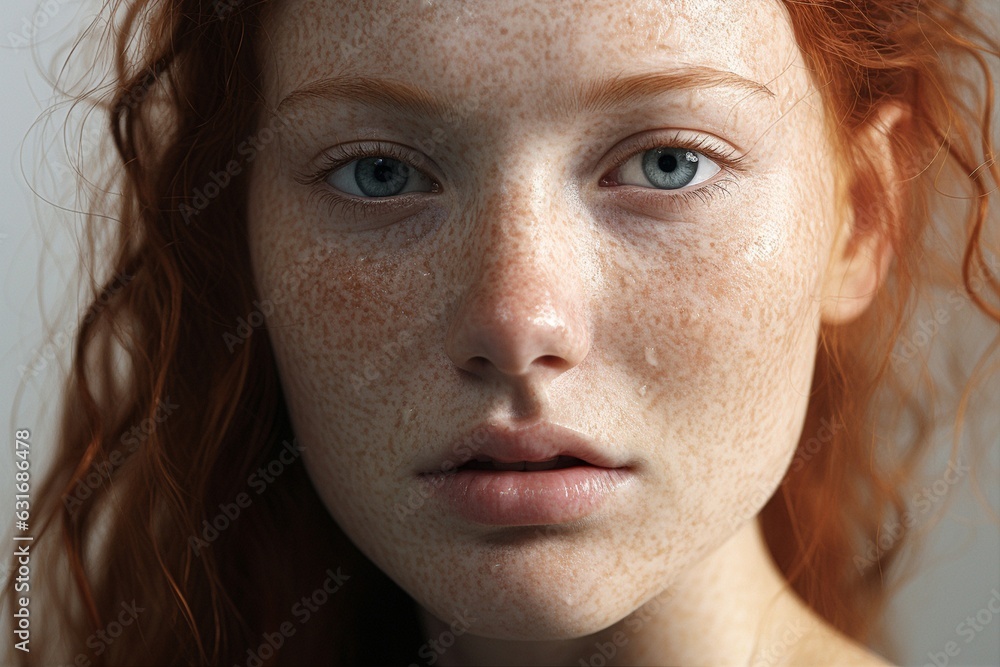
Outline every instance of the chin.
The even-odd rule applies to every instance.
[[[469,634],[487,638],[514,641],[561,641],[575,639],[588,636],[607,628],[619,619],[613,620],[607,623],[595,625],[590,623],[583,624],[571,623],[560,623],[553,619],[550,626],[544,627],[538,624],[512,622],[508,619],[499,618],[483,619],[482,627],[477,627],[475,632],[470,629]]]
[[[484,599],[480,605],[466,604],[462,618],[468,618],[468,634],[502,640],[545,641],[575,639],[596,633],[616,623],[633,611],[632,609],[622,610],[620,614],[611,614],[607,608],[582,608],[568,609],[562,605],[547,604],[538,599],[521,602],[507,602],[503,608],[497,608],[496,604]],[[454,613],[441,615],[434,613],[448,625],[461,617]]]
[[[590,553],[586,557],[536,553],[513,554],[508,552],[489,558],[479,558],[477,566],[471,567],[472,559],[459,559],[446,584],[429,588],[425,585],[410,594],[427,610],[447,625],[463,614],[471,619],[467,632],[478,636],[511,640],[564,640],[582,637],[601,631],[626,617],[639,606],[644,591],[635,590],[638,579],[633,579],[628,567],[623,568],[617,555]]]

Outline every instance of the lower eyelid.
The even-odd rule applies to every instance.
[[[632,210],[640,215],[657,217],[661,213],[684,211],[690,207],[705,205],[717,199],[730,196],[732,187],[739,185],[732,172],[721,166],[720,172],[708,180],[693,186],[671,191],[648,187],[623,185],[602,188],[605,192],[601,199],[612,202],[614,206]]]

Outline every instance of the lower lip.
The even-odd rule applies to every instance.
[[[575,466],[566,468],[538,471],[466,470],[451,473],[423,474],[423,482],[432,486],[432,494],[441,498],[460,516],[470,521],[486,525],[511,526],[545,525],[567,523],[587,516],[596,511],[616,493],[634,481],[634,476],[628,468],[606,468],[591,466]]]

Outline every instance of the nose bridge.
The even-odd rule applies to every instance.
[[[577,228],[562,197],[563,174],[558,166],[564,160],[554,155],[550,134],[538,127],[538,133],[507,135],[497,144],[515,147],[506,152],[493,153],[493,159],[477,184],[481,202],[471,223],[473,245],[479,246],[475,251],[481,259],[480,271],[486,276],[491,273],[501,280],[519,272],[536,272],[551,279],[561,264],[565,271],[575,259],[575,244],[578,238]]]
[[[475,251],[480,259],[478,271],[479,288],[500,298],[515,299],[527,306],[529,302],[546,300],[540,293],[559,286],[552,283],[561,276],[556,267],[562,264],[561,278],[570,278],[573,255],[572,231],[565,222],[557,219],[557,208],[550,200],[552,194],[540,195],[538,185],[525,183],[512,186],[504,180],[497,189],[485,202],[478,220],[473,223],[476,228],[473,245],[481,246]],[[502,285],[511,288],[509,292],[497,288]]]
[[[520,377],[530,373],[557,374],[577,365],[589,350],[588,310],[575,249],[578,239],[577,229],[559,202],[558,183],[553,183],[553,173],[538,174],[535,167],[503,168],[494,163],[489,183],[480,187],[480,201],[468,223],[465,245],[468,250],[468,282],[449,330],[449,354],[458,366],[478,374],[495,373]],[[536,162],[544,167],[544,159]]]

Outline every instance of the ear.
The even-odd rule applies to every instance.
[[[867,123],[857,129],[854,149],[864,156],[866,166],[847,176],[851,186],[842,190],[840,209],[844,214],[840,222],[824,278],[821,305],[821,319],[824,324],[845,324],[855,319],[867,309],[884,280],[893,256],[893,239],[902,222],[906,188],[898,154],[893,148],[892,135],[909,117],[909,110],[904,106],[891,102],[882,104]]]

